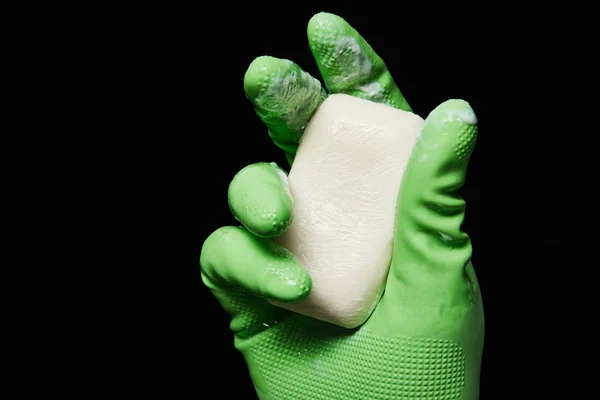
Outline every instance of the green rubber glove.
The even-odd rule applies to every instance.
[[[480,365],[483,347],[484,323],[481,295],[470,258],[472,251],[469,238],[461,229],[466,205],[457,192],[464,182],[468,163],[477,135],[476,118],[469,105],[461,100],[448,100],[430,113],[415,145],[401,184],[397,212],[393,256],[384,294],[368,320],[360,327],[349,330],[291,312],[271,304],[268,300],[295,302],[305,299],[311,289],[311,279],[295,257],[272,239],[285,231],[293,219],[292,200],[286,186],[287,174],[273,163],[259,163],[246,167],[235,176],[230,185],[228,197],[231,210],[243,226],[222,227],[206,238],[200,257],[202,279],[231,316],[236,348],[243,354],[259,398],[263,400],[362,400],[369,399],[472,400],[478,398]],[[329,93],[344,93],[411,111],[383,62],[359,34],[340,17],[320,12],[308,24],[309,44]],[[305,125],[327,94],[318,81],[291,61],[259,56],[250,66],[244,78],[245,91],[276,145],[284,150],[291,164]]]

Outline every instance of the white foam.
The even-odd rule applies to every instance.
[[[271,110],[275,107],[283,105],[289,108],[286,113],[282,113],[280,116],[285,122],[287,127],[291,130],[301,134],[305,127],[307,119],[311,116],[306,114],[314,111],[307,108],[317,104],[317,100],[321,95],[322,87],[320,81],[301,69],[296,67],[290,60],[284,60],[290,67],[279,71],[278,74],[272,77],[266,90],[258,95],[255,101],[260,107]]]
[[[329,77],[331,84],[334,88],[346,87],[360,82],[369,77],[372,70],[372,63],[369,57],[360,46],[356,38],[349,36],[339,36],[333,44],[333,49],[329,57],[336,62],[344,61],[348,62],[340,66],[341,70]]]

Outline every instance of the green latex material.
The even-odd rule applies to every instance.
[[[480,365],[483,347],[484,321],[481,294],[471,261],[471,242],[461,229],[466,205],[457,193],[465,180],[467,165],[477,137],[476,117],[468,104],[461,100],[448,100],[430,113],[418,137],[402,181],[397,205],[394,251],[384,294],[368,320],[360,327],[349,330],[291,312],[273,305],[268,301],[297,302],[307,297],[311,287],[311,279],[295,257],[272,239],[287,229],[294,216],[285,172],[272,163],[258,163],[245,168],[232,179],[228,198],[232,212],[242,225],[219,228],[205,240],[200,257],[202,279],[232,318],[231,324],[236,347],[244,357],[260,400],[417,400],[473,400],[478,398]],[[338,16],[321,12],[311,19],[308,26],[309,44],[329,93],[345,93],[411,111],[381,60],[359,34]],[[319,82],[290,61],[260,56],[250,66],[244,80],[245,91],[276,145],[283,149],[291,163],[304,127],[326,94]]]
[[[293,201],[287,185],[287,177],[284,171],[273,163],[257,163],[244,168],[237,174],[229,185],[228,196],[229,204],[234,216],[254,235],[262,237],[276,237],[283,233],[291,224],[293,217]]]

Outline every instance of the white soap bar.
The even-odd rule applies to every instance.
[[[278,305],[302,314],[348,328],[356,327],[367,319],[381,297],[391,262],[396,203],[402,176],[423,121],[422,117],[389,106],[341,94],[328,96],[318,109],[305,130],[289,175],[289,187],[294,203],[294,220],[278,241],[296,255],[311,276],[313,285],[308,298],[299,303]]]

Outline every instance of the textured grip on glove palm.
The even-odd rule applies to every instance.
[[[281,400],[296,400],[300,399],[323,400],[339,399],[350,400],[363,400],[368,392],[371,399],[402,400],[406,399],[449,400],[458,398],[463,388],[465,363],[463,351],[455,342],[439,339],[406,337],[402,336],[390,337],[379,336],[364,328],[350,335],[331,332],[336,329],[306,320],[289,320],[277,326],[277,335],[270,335],[265,332],[260,340],[253,341],[249,346],[261,374],[270,389],[271,398]]]

